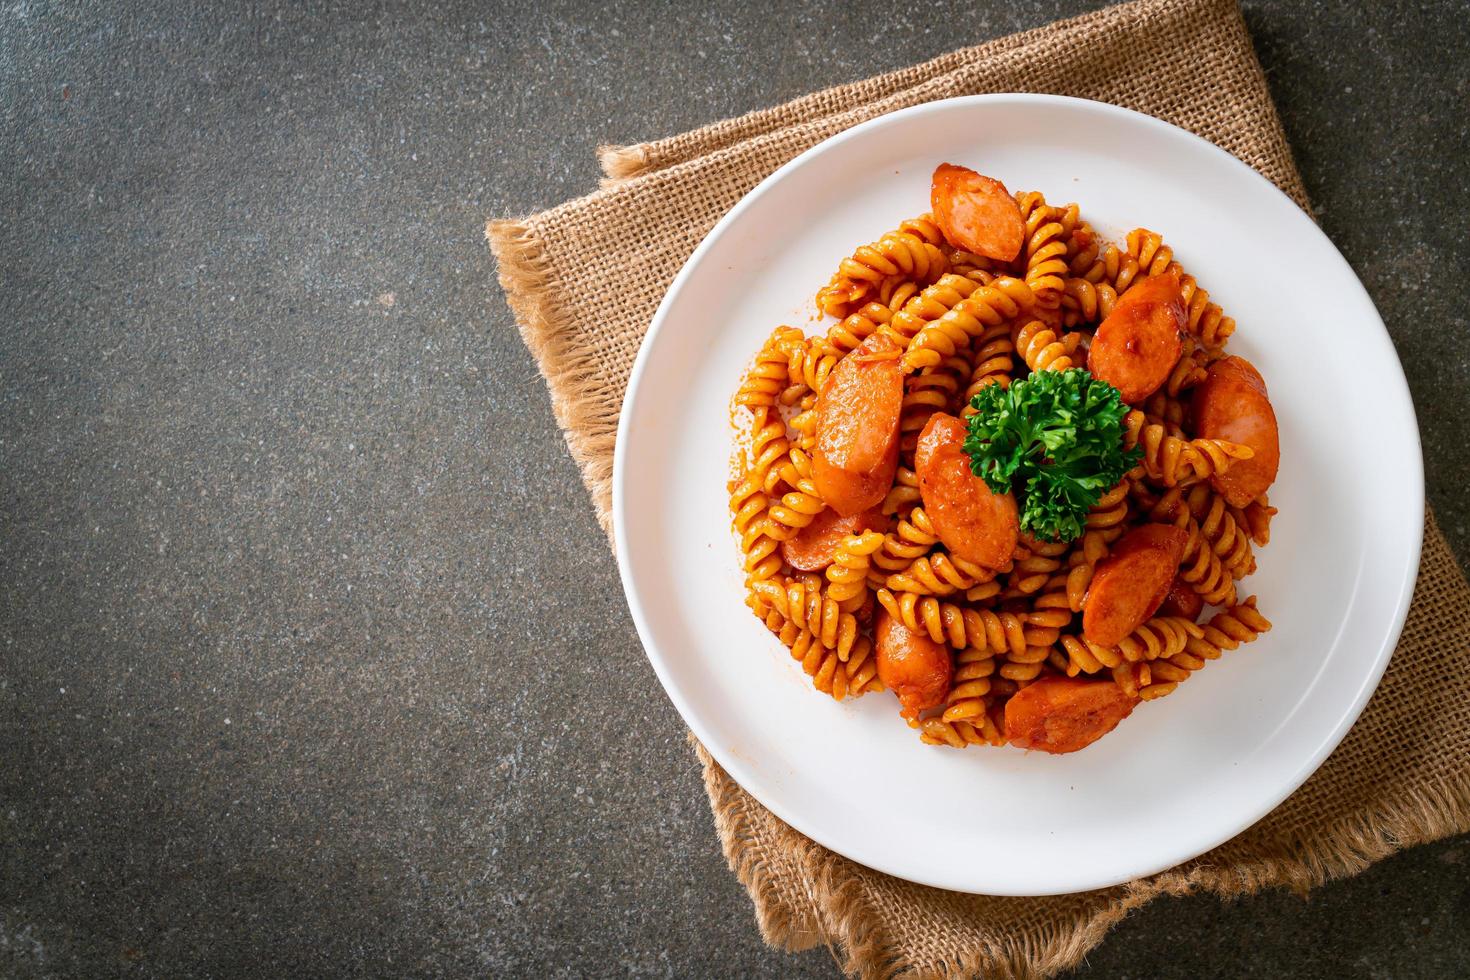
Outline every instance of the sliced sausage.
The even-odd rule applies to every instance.
[[[894,691],[900,701],[902,717],[914,720],[921,712],[942,705],[949,691],[953,673],[953,662],[950,650],[945,644],[935,642],[926,634],[911,631],[884,610],[879,610],[876,628],[877,669],[879,678],[885,686]]]
[[[1096,331],[1089,351],[1087,365],[1092,375],[1117,387],[1126,403],[1137,404],[1155,392],[1168,378],[1182,353],[1181,331],[1186,324],[1186,308],[1181,291],[1178,269],[1172,269],[1146,279],[1125,291]]]
[[[1204,605],[1202,597],[1191,587],[1176,578],[1172,584],[1165,599],[1156,612],[1160,615],[1178,616],[1197,622]]]
[[[877,331],[839,362],[827,379],[816,401],[815,444],[813,454],[813,480],[824,501],[841,516],[852,516],[880,503],[891,487],[897,465],[899,445],[899,421],[903,397],[903,375],[898,359],[901,350],[892,338]]]
[[[1005,709],[1005,730],[1008,741],[1014,746],[1057,754],[1079,751],[1114,729],[1122,719],[1129,715],[1140,699],[1127,694],[1112,681],[1048,676],[1031,683],[1008,700]]]
[[[1115,543],[1108,557],[1098,563],[1083,603],[1083,632],[1086,640],[1108,647],[1115,646],[1152,616],[1168,595],[1189,539],[1187,531],[1175,526],[1149,523],[1134,527]]]
[[[991,568],[1001,568],[1011,559],[1020,533],[1018,509],[1013,494],[994,494],[983,480],[972,472],[970,457],[962,449],[967,430],[965,423],[947,413],[934,413],[922,432],[915,451],[915,467],[924,508],[941,540],[953,554]]]
[[[851,516],[842,516],[828,506],[793,537],[781,543],[782,556],[795,569],[808,572],[821,571],[833,562],[837,547],[846,536],[867,530],[887,532],[890,519],[875,507]]]
[[[958,248],[1004,262],[1011,262],[1017,257],[1024,243],[1025,223],[1016,201],[1001,182],[965,167],[944,163],[934,170],[931,187],[931,207],[935,218],[950,243]]]
[[[1250,459],[1234,461],[1225,472],[1215,474],[1210,481],[1231,506],[1244,507],[1267,490],[1276,478],[1280,460],[1279,429],[1263,378],[1250,362],[1240,356],[1231,356],[1211,364],[1204,381],[1195,389],[1192,400],[1196,431],[1200,437],[1226,440],[1250,446],[1254,454]]]

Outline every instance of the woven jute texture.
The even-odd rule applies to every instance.
[[[1066,94],[1110,102],[1156,116],[1206,137],[1257,169],[1305,207],[1306,197],[1234,0],[1141,0],[945,55],[933,61],[656,142],[601,150],[607,178],[598,192],[522,220],[490,222],[487,233],[522,334],[547,380],[554,410],[606,528],[615,430],[629,369],[654,310],[680,267],[717,220],[761,179],[806,148],[853,125],[897,109],[949,96],[1020,91]],[[1046,976],[1075,965],[1125,913],[1157,896],[1207,891],[1229,896],[1277,885],[1303,891],[1330,877],[1355,873],[1397,849],[1470,829],[1470,589],[1430,515],[1413,607],[1389,670],[1358,724],[1321,769],[1276,810],[1234,840],[1169,872],[1110,889],[1058,898],[1022,899],[973,896],[922,887],[871,871],[818,846],[780,822],[731,780],[698,745],[716,826],[731,866],[750,893],[764,937],[791,950],[826,942],[848,969],[872,975]]]

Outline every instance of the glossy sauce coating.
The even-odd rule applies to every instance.
[[[953,674],[953,660],[948,647],[931,639],[928,635],[911,631],[883,610],[879,610],[876,627],[877,670],[881,682],[898,696],[903,718],[914,719],[922,711],[937,707],[942,704],[948,692]]]
[[[1029,685],[1010,698],[1005,707],[1005,731],[1010,744],[1023,749],[1033,749],[1055,754],[1074,752],[1086,747],[1114,729],[1122,719],[1129,715],[1138,702],[1110,680],[1088,680],[1055,676],[1047,676]]]
[[[1250,459],[1236,461],[1225,472],[1213,475],[1210,481],[1231,506],[1243,507],[1267,491],[1276,478],[1280,460],[1279,427],[1262,375],[1243,357],[1231,356],[1211,364],[1204,381],[1195,390],[1192,401],[1196,429],[1200,437],[1226,440],[1250,446],[1254,454]]]
[[[1115,543],[1108,557],[1099,562],[1083,603],[1083,633],[1086,639],[1103,646],[1115,646],[1152,616],[1168,596],[1188,540],[1188,532],[1170,525],[1144,524],[1132,529]]]
[[[1098,327],[1088,354],[1087,367],[1094,376],[1116,386],[1127,403],[1138,404],[1164,385],[1182,352],[1181,332],[1186,322],[1186,311],[1177,270],[1171,269],[1132,286],[1119,299],[1111,312]]]
[[[967,430],[963,421],[945,413],[934,413],[922,432],[916,448],[915,467],[924,508],[942,542],[953,554],[991,568],[1000,568],[1012,557],[1019,535],[1019,516],[1016,502],[1011,493],[996,495],[971,469],[971,459],[962,449]]]
[[[852,516],[878,504],[891,487],[897,466],[899,446],[899,424],[903,395],[903,374],[897,358],[900,348],[888,335],[875,332],[836,365],[815,402],[816,437],[813,455],[813,480],[826,503],[841,516]]]
[[[1001,182],[965,167],[944,163],[934,170],[931,187],[931,210],[949,242],[958,248],[999,261],[1010,262],[1020,253],[1025,237],[1025,224],[1017,202]]]

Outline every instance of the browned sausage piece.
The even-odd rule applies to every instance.
[[[965,167],[944,163],[934,170],[931,188],[931,209],[947,240],[954,246],[979,255],[1005,262],[1014,261],[1024,244],[1025,224],[1017,202],[1001,182]]]
[[[971,459],[962,449],[967,430],[963,421],[945,413],[935,413],[923,430],[916,448],[915,467],[924,508],[941,540],[952,553],[990,568],[1000,568],[1011,559],[1019,536],[1019,517],[1016,503],[1011,493],[996,495],[971,469]]]
[[[1098,564],[1083,603],[1083,633],[1087,640],[1107,647],[1115,646],[1152,616],[1168,595],[1188,541],[1188,533],[1177,526],[1150,523],[1134,527],[1115,543],[1110,554]]]
[[[1137,404],[1155,392],[1167,379],[1182,353],[1181,331],[1186,323],[1186,311],[1177,270],[1171,269],[1131,286],[1118,300],[1112,311],[1096,330],[1088,355],[1087,368],[1096,377],[1117,387],[1126,403]]]
[[[919,713],[942,704],[949,690],[953,671],[953,662],[949,646],[933,641],[927,634],[912,632],[885,611],[880,609],[876,626],[877,675],[884,685],[895,692],[900,702],[902,717],[914,719]]]
[[[880,503],[891,487],[897,464],[899,445],[899,421],[903,397],[903,375],[898,359],[901,350],[891,337],[877,331],[840,361],[830,374],[816,401],[816,438],[813,455],[813,479],[823,500],[841,516],[852,516]]]
[[[1008,700],[1005,707],[1005,732],[1010,744],[1023,749],[1034,749],[1055,754],[1074,752],[1086,747],[1114,729],[1136,706],[1138,699],[1130,696],[1110,680],[1090,680],[1049,675],[1031,683]]]
[[[1249,459],[1235,461],[1225,472],[1215,474],[1210,481],[1231,506],[1244,507],[1267,490],[1276,478],[1280,460],[1279,429],[1263,378],[1250,362],[1240,356],[1231,356],[1212,364],[1204,381],[1195,389],[1192,399],[1196,430],[1200,437],[1228,440],[1249,446],[1255,454]]]
[[[1197,622],[1204,605],[1203,598],[1192,588],[1177,578],[1172,584],[1164,601],[1157,610],[1157,614],[1183,617]]]

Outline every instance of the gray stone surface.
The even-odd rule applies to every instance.
[[[683,729],[638,649],[610,558],[497,286],[480,231],[485,217],[546,207],[596,185],[595,144],[666,134],[1089,7],[1074,0],[910,8],[883,3],[731,6],[432,3],[410,7],[124,1],[99,10],[21,0],[0,13],[0,975],[832,975],[825,950],[789,957],[762,946],[745,896],[723,866]],[[1470,556],[1470,372],[1466,29],[1462,5],[1248,3],[1248,19],[1323,223],[1373,293],[1406,365],[1421,420],[1431,499],[1462,560]],[[1085,976],[1443,976],[1470,973],[1470,843],[1465,838],[1415,850],[1303,900],[1279,892],[1226,905],[1205,898],[1156,904],[1127,920],[1081,971]]]

